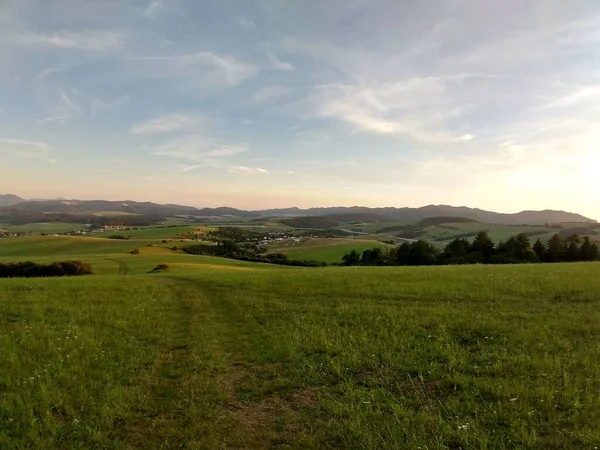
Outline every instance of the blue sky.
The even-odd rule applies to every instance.
[[[343,1],[256,0],[232,1],[160,0],[129,1],[103,0],[4,0],[0,1],[0,190],[28,197],[66,197],[146,200],[208,206],[227,205],[244,208],[344,205],[409,206],[444,203],[505,211],[548,208],[575,211],[600,219],[600,9],[598,1],[529,0]]]

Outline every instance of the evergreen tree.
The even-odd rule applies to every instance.
[[[546,248],[539,238],[538,238],[534,244],[533,246],[533,250],[535,253],[539,261],[544,262],[546,261]]]
[[[560,262],[566,260],[566,247],[564,239],[559,234],[555,234],[548,242],[546,252],[546,260],[549,262]]]
[[[494,255],[495,251],[495,245],[489,236],[486,231],[482,231],[477,234],[474,240],[471,247],[472,253],[477,253],[476,257],[481,261],[478,262],[488,262],[490,258]]]
[[[598,245],[592,242],[588,236],[585,236],[582,244],[579,250],[580,254],[579,255],[579,260],[584,261],[595,261],[599,259],[599,252]]]

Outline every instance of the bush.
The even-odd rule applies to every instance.
[[[168,241],[166,239],[161,241],[163,242],[161,243],[166,244]]]
[[[154,273],[165,272],[169,269],[169,265],[167,264],[158,264],[155,268],[150,271],[150,273]]]
[[[106,237],[109,239],[123,240],[127,240],[130,238],[122,235],[111,235]]]
[[[31,262],[0,263],[0,278],[25,277],[44,277],[67,276],[78,276],[92,274],[91,266],[87,263],[80,261],[64,261],[62,262],[54,262],[50,264],[39,264]]]
[[[134,255],[140,254],[140,250],[137,248],[134,249],[129,253],[134,254],[136,254]]]

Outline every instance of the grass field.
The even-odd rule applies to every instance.
[[[35,234],[46,233],[46,234],[61,233],[76,230],[87,230],[88,226],[84,224],[78,223],[51,222],[49,223],[37,223],[21,225],[4,225],[0,224],[0,230],[5,230],[11,232],[23,232]]]
[[[337,448],[352,449],[591,449],[600,446],[600,263],[580,264],[403,268],[291,268],[182,254],[152,247],[139,255],[129,255],[118,246],[133,242],[102,239],[104,248],[86,238],[46,238],[0,240],[0,262],[24,258],[42,261],[79,257],[91,263],[96,275],[77,278],[0,280],[0,449],[178,448],[195,449]],[[166,273],[147,274],[159,262],[171,265]]]
[[[292,259],[321,261],[328,263],[337,263],[341,262],[343,256],[353,250],[360,252],[365,250],[383,246],[380,241],[359,239],[332,239],[306,238],[295,246],[287,246],[281,247],[276,244],[270,247],[269,252],[281,252],[287,255]]]

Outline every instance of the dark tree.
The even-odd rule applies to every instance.
[[[560,262],[565,260],[566,247],[564,239],[559,234],[555,234],[548,242],[547,246],[546,257],[546,261],[551,262]]]
[[[535,253],[537,257],[540,262],[545,262],[546,260],[546,248],[540,239],[538,238],[534,244],[533,246],[533,250]]]
[[[362,253],[361,264],[368,265],[382,265],[386,262],[384,256],[382,249],[378,247],[374,247],[376,248],[366,250]]]
[[[405,241],[396,249],[395,254],[395,263],[398,265],[408,265],[409,263],[410,244],[409,243]]]
[[[580,253],[579,258],[582,261],[595,261],[599,259],[599,252],[598,245],[592,242],[588,236],[585,236],[579,250]]]
[[[489,236],[486,231],[482,231],[477,234],[472,244],[472,252],[477,253],[481,255],[482,262],[487,262],[494,255],[495,251],[495,245]]]
[[[361,259],[360,255],[359,254],[356,250],[352,250],[351,252],[343,256],[342,261],[342,265],[347,266],[354,266],[359,264]]]
[[[438,253],[437,249],[426,241],[422,240],[419,240],[410,244],[410,248],[408,256],[408,261],[410,265],[431,265],[435,264],[437,259]]]
[[[463,264],[467,262],[466,257],[471,251],[472,247],[470,242],[466,239],[456,239],[447,244],[443,252],[440,256],[440,261],[444,264]]]

